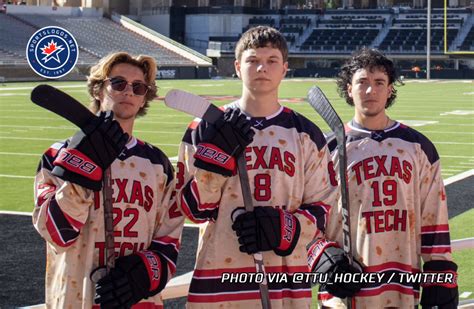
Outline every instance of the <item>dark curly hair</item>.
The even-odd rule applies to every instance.
[[[349,105],[354,106],[354,102],[349,96],[348,91],[348,87],[352,82],[353,76],[357,70],[365,68],[372,71],[375,68],[382,70],[387,74],[389,80],[389,84],[396,86],[403,85],[403,83],[400,79],[395,69],[393,62],[389,59],[380,51],[376,49],[362,48],[362,49],[354,53],[350,59],[343,65],[337,79],[337,90],[340,96],[345,99]],[[397,96],[397,90],[393,87],[391,96],[388,99],[384,108],[390,107],[394,102]]]

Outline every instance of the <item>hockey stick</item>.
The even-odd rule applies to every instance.
[[[32,90],[31,97],[31,101],[37,105],[46,109],[68,120],[81,129],[96,117],[92,112],[79,102],[67,94],[49,85],[39,85]],[[110,269],[114,267],[115,263],[113,224],[112,201],[112,194],[110,174],[110,166],[104,173],[103,183],[104,182],[103,194],[104,204],[104,223],[105,233],[106,255],[106,269],[108,274]],[[100,277],[106,274],[99,274]]]
[[[343,217],[343,249],[348,258],[351,266],[353,262],[352,258],[350,218],[350,206],[348,198],[349,195],[346,174],[347,165],[346,142],[346,137],[343,123],[331,104],[320,88],[314,85],[309,91],[307,97],[309,103],[328,125],[335,134],[337,143],[339,163],[339,174],[341,185],[342,213]],[[349,309],[352,307],[352,303],[351,298],[348,298],[347,305]]]
[[[204,98],[181,90],[170,90],[165,97],[165,104],[169,107],[175,109],[202,119],[211,124],[216,122],[223,112]],[[252,197],[244,155],[240,155],[237,160],[237,166],[242,192],[244,204],[246,211],[253,211],[254,207]],[[253,255],[257,273],[263,273],[264,277],[263,282],[259,284],[262,306],[265,309],[271,309],[268,286],[263,260],[263,256],[261,252],[258,252]]]

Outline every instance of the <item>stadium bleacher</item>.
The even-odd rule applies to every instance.
[[[365,46],[379,48],[389,53],[400,54],[426,54],[426,32],[427,18],[426,11],[415,9],[403,9],[398,11],[390,10],[327,10],[324,14],[316,15],[311,15],[252,17],[242,31],[244,31],[253,26],[260,25],[269,25],[278,28],[284,35],[289,42],[290,52],[298,54],[310,53],[323,54],[331,53],[340,54],[349,54],[358,48]],[[447,37],[448,49],[454,42],[463,27],[471,27],[473,22],[468,17],[473,14],[468,9],[450,9],[446,17],[447,21]],[[431,19],[431,51],[441,55],[444,51],[444,13],[440,10],[434,10]],[[209,49],[217,48],[223,51],[232,52],[238,37],[223,39],[222,45],[216,36],[209,40]],[[466,50],[472,50],[474,30],[456,47]]]
[[[36,30],[34,27],[30,26],[7,14],[0,14],[0,29],[2,29],[0,36],[0,62],[5,64],[10,63],[21,63],[26,64],[25,50],[26,46],[25,42],[27,42],[29,38]]]
[[[155,43],[150,41],[114,22],[105,18],[64,17],[46,17],[42,15],[25,15],[17,14],[17,17],[24,21],[40,28],[49,25],[55,25],[69,29],[75,37],[79,44],[86,52],[86,57],[93,54],[93,58],[82,59],[86,62],[94,63],[100,58],[111,52],[118,51],[126,51],[132,53],[141,53],[150,55],[154,57],[159,65],[194,65],[193,62]]]

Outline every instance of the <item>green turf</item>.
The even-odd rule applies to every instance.
[[[55,141],[63,139],[73,134],[75,128],[70,123],[32,104],[29,100],[29,94],[35,83],[8,83],[0,88],[0,193],[2,197],[0,210],[9,210],[29,212],[33,209],[33,178],[14,178],[14,176],[34,177],[41,153]],[[442,175],[446,178],[474,168],[474,90],[472,82],[434,82],[428,83],[412,81],[400,88],[396,104],[387,111],[392,118],[405,121],[410,125],[414,121],[433,121],[434,123],[414,127],[433,141],[440,155],[443,170]],[[170,157],[177,156],[179,142],[187,125],[192,118],[166,108],[162,101],[152,102],[148,115],[138,120],[135,126],[135,135],[158,146]],[[171,88],[178,88],[202,95],[212,95],[239,96],[242,84],[237,80],[181,80],[179,81],[158,81],[159,95],[164,96]],[[344,121],[350,121],[353,111],[337,94],[334,81],[289,79],[283,81],[280,91],[280,98],[305,98],[308,89],[315,84],[321,87],[333,104]],[[466,250],[454,254],[455,261],[460,265],[460,292],[469,291],[474,292],[474,262],[472,258],[474,250]],[[473,237],[474,209],[450,220],[452,239]],[[61,87],[75,85],[80,87],[62,89],[86,105],[88,97],[84,82],[51,82],[52,85]],[[306,102],[284,104],[308,117],[325,131],[329,129]],[[219,106],[229,101],[214,101]],[[29,89],[6,89],[17,87]]]

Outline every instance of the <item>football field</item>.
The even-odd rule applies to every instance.
[[[0,193],[1,199],[0,210],[31,212],[33,208],[33,179],[42,153],[53,143],[73,135],[77,128],[61,118],[31,103],[29,98],[31,90],[37,83],[8,83],[0,86]],[[390,117],[416,129],[428,137],[435,145],[441,158],[442,174],[444,179],[474,168],[474,81],[434,81],[408,80],[404,86],[398,87],[398,99],[388,111]],[[186,115],[167,108],[161,100],[151,102],[151,107],[147,115],[137,120],[134,130],[136,136],[162,149],[172,160],[176,158],[181,137],[192,118]],[[308,89],[313,85],[319,85],[345,122],[349,121],[353,114],[352,109],[337,95],[335,82],[331,80],[309,79],[288,79],[283,81],[280,91],[281,103],[303,114],[316,123],[325,133],[329,129],[305,100]],[[176,88],[207,96],[217,105],[222,105],[238,97],[241,90],[241,83],[237,80],[158,80],[159,94],[161,98],[171,89]],[[474,292],[474,248],[455,253],[454,257],[460,266],[460,292]],[[451,219],[451,239],[474,237],[474,202],[464,199],[469,210]],[[83,103],[88,104],[88,96],[85,82],[48,82],[49,84],[60,88]],[[474,297],[471,293],[469,299]]]

